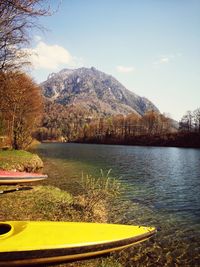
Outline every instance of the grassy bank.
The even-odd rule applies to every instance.
[[[27,189],[13,192],[6,192],[6,190],[10,190],[16,188],[15,186],[1,186],[0,190],[5,191],[5,194],[0,194],[0,221],[15,220],[37,220],[64,221],[98,222],[108,222],[109,203],[115,196],[119,194],[120,188],[119,183],[115,180],[105,177],[105,179],[95,179],[88,175],[80,179],[80,186],[82,189],[82,193],[78,195],[74,196],[56,187],[48,185],[44,182],[28,185]],[[62,264],[56,266],[92,267],[97,266],[102,267],[106,266],[115,267],[123,267],[114,256],[107,258],[102,258],[69,264]]]
[[[96,178],[90,175],[81,175],[79,183],[79,193],[74,195],[71,194],[65,190],[59,188],[59,179],[63,179],[61,174],[56,177],[57,182],[50,185],[52,177],[44,181],[28,185],[28,190],[23,190],[12,192],[7,192],[4,194],[0,194],[0,221],[15,220],[30,220],[43,221],[47,220],[54,221],[60,221],[95,222],[110,223],[139,224],[137,217],[132,221],[128,220],[125,215],[136,213],[139,207],[128,202],[124,203],[120,202],[118,197],[123,189],[120,183],[116,180],[109,177],[109,172],[105,175],[102,171],[100,177]],[[156,254],[152,245],[153,239],[144,244],[138,245],[132,249],[126,250],[113,254],[109,257],[64,264],[56,265],[61,267],[65,266],[76,267],[113,267],[152,266],[157,260],[158,255]],[[9,169],[19,163],[24,164],[26,158],[30,159],[34,155],[27,152],[17,151],[5,151],[0,154],[4,156],[4,164]],[[16,186],[0,186],[0,190],[13,190]],[[157,266],[165,266],[163,264]],[[152,218],[152,213],[149,217]],[[10,155],[13,157],[8,157]]]
[[[7,170],[11,170],[24,171],[33,172],[41,170],[43,167],[43,163],[41,159],[40,159],[38,155],[30,153],[30,152],[19,150],[0,150],[0,169]]]

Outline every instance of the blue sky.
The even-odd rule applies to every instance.
[[[200,0],[194,0],[89,0],[63,0],[58,10],[54,15],[40,19],[40,23],[48,29],[45,33],[35,32],[32,44],[32,50],[38,55],[32,57],[35,68],[31,73],[38,82],[46,80],[49,73],[57,72],[63,68],[89,67],[93,66],[102,71],[112,75],[130,90],[140,95],[148,98],[163,112],[169,113],[175,119],[179,120],[187,110],[193,110],[200,106]],[[55,7],[59,1],[52,1],[52,6]]]

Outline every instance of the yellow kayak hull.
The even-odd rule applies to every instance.
[[[0,266],[18,266],[54,263],[58,263],[94,257],[122,249],[144,241],[152,236],[156,231],[156,229],[152,227],[148,227],[110,224],[86,223],[66,222],[37,222],[15,221],[6,222],[0,223]]]

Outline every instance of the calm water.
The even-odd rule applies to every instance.
[[[122,197],[120,205],[130,200],[129,208],[123,212],[121,222],[135,223],[139,224],[154,225],[162,229],[155,238],[151,254],[154,258],[150,257],[147,262],[154,262],[155,266],[200,266],[200,168],[200,149],[167,148],[153,147],[143,147],[81,144],[42,144],[37,148],[37,152],[41,155],[46,164],[45,170],[49,175],[49,183],[70,191],[75,194],[78,193],[78,182],[82,173],[98,176],[102,168],[105,172],[112,168],[111,176],[119,178],[126,189]],[[139,262],[136,262],[134,266],[145,266],[145,259],[139,258]],[[60,176],[65,179],[59,181]]]

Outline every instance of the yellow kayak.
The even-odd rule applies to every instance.
[[[152,227],[148,227],[110,224],[86,223],[66,222],[42,222],[14,221],[0,222],[0,266],[17,266],[56,263],[79,260],[105,254],[128,247],[143,241],[155,234],[156,229]]]

